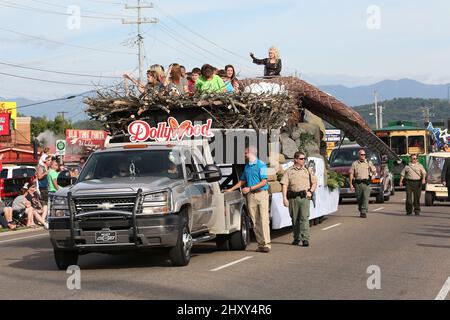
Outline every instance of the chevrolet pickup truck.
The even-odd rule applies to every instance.
[[[65,269],[70,265],[77,264],[79,255],[93,252],[108,253],[135,250],[146,250],[154,248],[166,248],[173,266],[185,266],[190,262],[192,244],[215,239],[219,249],[244,250],[249,242],[251,224],[247,214],[244,199],[239,191],[224,193],[221,189],[219,182],[222,178],[221,169],[214,165],[207,141],[179,141],[130,143],[112,139],[107,143],[106,147],[93,153],[86,162],[75,184],[61,189],[49,196],[49,232],[54,251],[54,258],[59,269]],[[203,148],[203,152],[199,152],[198,143]]]

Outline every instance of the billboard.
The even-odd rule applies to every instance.
[[[10,120],[10,114],[8,113],[0,113],[0,136],[9,136],[11,135]]]
[[[6,102],[0,101],[0,113],[8,113],[11,115],[10,120],[11,121],[13,122],[14,128],[15,129],[17,129],[16,119],[17,117],[16,102]]]
[[[104,143],[107,136],[107,132],[100,130],[90,130],[70,129],[66,129],[66,140],[68,146],[72,146],[85,147],[95,149],[104,147]]]

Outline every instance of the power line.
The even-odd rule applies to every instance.
[[[58,71],[54,70],[50,70],[38,68],[28,67],[20,65],[2,62],[0,62],[0,65],[5,65],[18,68],[34,70],[43,72],[59,74],[75,76],[83,77],[98,78],[103,78],[118,79],[123,77],[111,76],[106,76],[92,75],[75,73]]]
[[[82,11],[85,12],[89,13],[100,14],[106,16],[113,16],[119,18],[132,18],[128,16],[114,14],[90,10],[83,9]],[[31,1],[44,4],[55,7],[67,9],[67,6],[48,2],[47,1],[37,0],[28,0]]]
[[[55,11],[48,10],[24,5],[20,5],[4,1],[5,0],[0,0],[2,3],[0,6],[23,10],[36,12],[40,12],[50,14],[66,16],[72,16],[72,14]],[[117,20],[121,20],[121,18],[105,17],[95,16],[85,15],[81,15],[79,16],[85,18],[89,19],[106,20],[111,20],[115,21]]]
[[[76,45],[71,44],[59,41],[49,39],[41,37],[23,33],[21,32],[15,31],[1,27],[0,26],[0,30],[11,33],[39,40],[64,46],[95,51],[102,52],[118,54],[121,54],[134,55],[134,53],[122,51],[117,51],[102,49],[93,48],[84,46]]]
[[[76,83],[66,82],[50,80],[36,78],[30,77],[20,76],[12,74],[1,72],[0,71],[0,75],[3,75],[18,78],[29,80],[44,82],[58,84],[70,85],[77,86],[96,86],[91,84],[86,84]]]
[[[248,61],[248,58],[242,56],[228,49],[223,47],[215,42],[210,40],[197,32],[193,30],[166,12],[159,6],[155,6],[155,9],[170,19],[171,19],[176,23],[188,31],[200,38],[219,48],[224,51],[235,56],[245,60],[246,61]]]

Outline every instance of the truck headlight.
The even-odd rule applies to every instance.
[[[60,217],[69,216],[69,210],[68,199],[65,197],[55,196],[50,199],[50,203],[49,214],[50,217]]]
[[[154,214],[166,214],[170,212],[170,199],[169,192],[165,191],[151,194],[145,196],[144,201],[142,205],[142,210],[141,214],[145,214],[149,215]]]

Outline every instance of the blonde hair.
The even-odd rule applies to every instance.
[[[149,70],[150,71],[155,71],[157,75],[157,80],[160,81],[165,77],[164,71],[160,65],[152,65]]]
[[[274,46],[273,46],[269,48],[268,52],[273,52],[275,56],[276,61],[277,60],[280,59],[280,55],[278,49]]]

